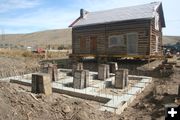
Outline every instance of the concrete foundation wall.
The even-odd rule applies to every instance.
[[[69,95],[72,96],[81,98],[89,100],[91,100],[103,103],[107,103],[110,99],[104,97],[89,95],[91,94],[80,93],[72,91],[63,90],[61,89],[62,90],[54,88],[53,87],[53,92],[56,92]]]

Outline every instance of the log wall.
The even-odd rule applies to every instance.
[[[138,35],[138,55],[149,55],[151,50],[151,54],[154,48],[154,40],[153,35],[156,34],[153,27],[152,27],[154,23],[149,19],[145,20],[133,20],[124,22],[120,22],[105,24],[91,25],[87,26],[75,27],[72,29],[72,40],[73,54],[83,54],[108,55],[108,54],[113,55],[127,55],[127,33],[132,33],[136,32]],[[109,49],[108,44],[108,37],[112,35],[122,35],[125,42],[125,46],[111,47]],[[90,37],[92,36],[96,36],[97,38],[97,51],[93,52],[90,49]],[[80,49],[80,37],[86,38],[85,39],[86,48],[83,50]],[[158,32],[159,36],[160,36],[161,32]],[[152,48],[152,49],[150,48],[151,46]],[[151,33],[152,31],[152,35]],[[151,43],[150,41],[151,39]]]
[[[159,30],[156,30],[155,27],[155,19],[154,17],[151,21],[150,28],[150,55],[158,55],[158,56],[163,54],[162,47],[162,31],[161,20],[159,20]],[[156,50],[156,36],[160,37],[159,38],[158,47],[158,53]],[[160,10],[158,10],[158,12],[159,14]]]

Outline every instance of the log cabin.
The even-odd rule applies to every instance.
[[[163,12],[162,3],[160,2],[152,2],[152,3],[121,8],[117,8],[109,10],[93,12],[90,12],[83,9],[80,10],[80,16],[68,27],[72,27],[72,53],[69,57],[78,58],[90,57],[101,58],[120,58],[127,57],[144,59],[155,58],[162,56],[162,28],[165,27],[165,21]]]

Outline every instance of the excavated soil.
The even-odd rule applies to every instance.
[[[155,88],[163,85],[165,86],[165,91],[166,89],[166,87],[172,85],[171,91],[169,92],[173,92],[175,91],[175,87],[172,86],[179,85],[180,85],[180,68],[174,68],[174,74],[170,75],[172,76],[161,78],[153,78],[153,82],[148,86],[145,89],[142,93],[143,94],[139,94],[132,104],[129,105],[121,115],[121,117],[125,120],[164,120],[165,114],[165,112],[164,105],[167,104],[175,103],[175,99],[176,97],[180,97],[176,94],[170,94],[166,93],[158,95],[155,94]]]
[[[110,120],[115,119],[113,120],[118,120],[118,116],[108,112],[103,112],[98,110],[98,103],[90,101],[85,101],[81,99],[71,97],[66,95],[53,93],[52,95],[48,96],[32,94],[29,87],[27,87],[15,84],[3,82],[0,82],[0,120],[106,120],[104,119]]]

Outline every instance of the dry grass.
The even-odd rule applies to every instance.
[[[27,57],[35,59],[41,59],[45,58],[45,53],[39,53],[41,54],[37,53],[33,53],[29,51],[23,50],[14,50],[4,49],[0,49],[0,56],[7,57],[20,57],[27,58]],[[48,51],[47,53],[47,57],[50,58],[57,58],[66,57],[70,54],[69,53],[68,51],[64,51],[52,52]]]
[[[48,58],[60,58],[69,56],[69,52],[61,52],[63,51],[57,52],[52,52],[48,51],[47,54]]]
[[[38,53],[33,53],[29,51],[21,50],[14,50],[4,49],[0,49],[0,78],[2,78],[12,76],[20,75],[25,73],[29,73],[38,71],[40,66],[39,65],[39,61],[44,59],[45,57],[45,53],[37,54]],[[58,58],[62,58],[68,55],[68,52],[58,51],[60,52],[49,52],[47,53],[48,59]]]
[[[33,55],[30,51],[16,50],[2,49],[0,49],[0,54],[1,56],[12,57],[33,57]]]

